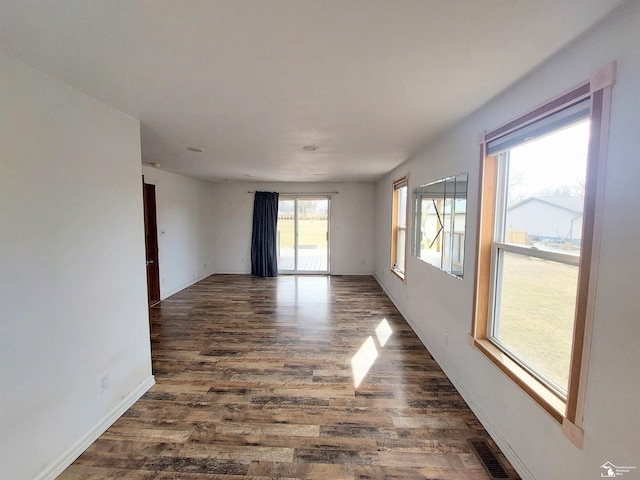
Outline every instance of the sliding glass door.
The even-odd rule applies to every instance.
[[[280,273],[329,273],[329,224],[330,198],[321,196],[317,197],[288,196],[280,194],[277,230],[278,240],[278,268]]]

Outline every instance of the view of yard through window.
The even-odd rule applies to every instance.
[[[279,271],[315,271],[322,272],[328,270],[328,212],[329,199],[301,199],[297,200],[284,198],[280,200],[277,225],[277,246]],[[296,203],[297,205],[297,243],[296,240]]]
[[[326,230],[327,224],[326,220],[299,220],[301,230],[299,238],[299,243],[302,248],[306,247],[317,248],[326,248]],[[286,248],[293,248],[294,227],[294,219],[278,219],[277,228],[280,233],[282,239],[288,239],[288,243],[281,241],[281,247]]]
[[[534,365],[536,369],[566,390],[568,383],[568,377],[574,321],[574,314],[578,272],[578,267],[560,263],[506,252],[504,258],[501,312],[498,338],[519,356]]]

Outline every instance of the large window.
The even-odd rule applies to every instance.
[[[489,314],[489,338],[560,397],[566,400],[577,290],[589,130],[589,101],[584,101],[534,123],[537,132],[502,146],[489,142],[487,147],[490,154],[497,154],[497,189],[495,201],[495,223],[492,248],[491,283],[493,290]],[[566,113],[575,109],[573,116]]]
[[[482,178],[480,192],[480,224],[473,333],[474,344],[522,387],[555,418],[563,423],[563,430],[578,445],[582,440],[582,412],[590,329],[600,233],[606,128],[613,69],[611,64],[592,80],[484,136]]]
[[[408,179],[409,178],[405,177],[393,183],[393,204],[392,227],[392,261],[391,265],[392,271],[400,277],[404,279],[406,259],[407,233]]]

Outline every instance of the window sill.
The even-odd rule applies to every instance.
[[[516,363],[489,340],[475,338],[473,344],[512,380],[528,394],[548,413],[558,422],[562,424],[564,420],[566,409],[566,402],[557,396],[542,383]]]
[[[405,277],[404,273],[396,269],[392,268],[391,267],[391,272],[404,282],[405,281]]]

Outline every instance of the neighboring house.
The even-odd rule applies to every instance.
[[[510,207],[507,216],[507,233],[511,232],[512,242],[521,243],[552,242],[556,243],[561,242],[576,245],[580,244],[582,229],[582,220],[584,197],[571,197],[565,196],[563,197],[530,197]],[[521,239],[526,238],[528,242]]]

